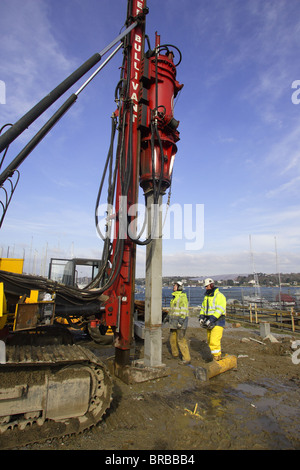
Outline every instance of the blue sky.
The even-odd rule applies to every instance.
[[[300,4],[298,0],[184,0],[148,0],[146,31],[153,47],[156,30],[161,36],[161,43],[175,44],[181,51],[183,58],[177,70],[177,80],[185,85],[176,101],[175,116],[180,122],[180,139],[174,168],[171,204],[204,205],[203,248],[187,250],[187,239],[167,239],[163,245],[163,275],[207,275],[252,272],[249,238],[250,234],[256,272],[276,272],[275,237],[277,244],[279,269],[283,272],[300,272],[300,216],[299,193],[300,171],[300,105],[292,103],[293,82],[300,79]],[[21,166],[21,179],[0,232],[0,248],[3,256],[20,256],[25,252],[25,268],[31,268],[34,257],[37,269],[46,257],[101,257],[102,243],[97,236],[94,225],[94,206],[110,139],[110,116],[115,109],[114,92],[118,79],[122,56],[120,51],[109,64],[78,98],[77,102]],[[1,15],[0,78],[5,84],[6,104],[0,104],[0,123],[15,122],[35,104],[95,52],[99,52],[118,35],[125,21],[127,0],[1,0]],[[61,100],[10,147],[6,161],[7,165],[60,104]],[[137,275],[144,276],[145,248],[138,248]],[[89,74],[64,96],[64,100],[79,88]],[[195,228],[195,215],[193,220],[185,221]]]

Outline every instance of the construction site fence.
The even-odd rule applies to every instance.
[[[276,328],[287,330],[294,332],[300,332],[300,314],[294,310],[293,306],[288,310],[270,309],[272,308],[261,307],[256,304],[251,304],[247,306],[234,304],[228,304],[226,310],[226,318],[229,320],[237,320],[252,324],[258,324],[262,322],[266,322]]]

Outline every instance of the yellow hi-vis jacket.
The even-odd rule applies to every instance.
[[[214,288],[213,292],[211,294],[206,293],[201,307],[200,314],[200,318],[208,318],[216,325],[224,327],[225,326],[226,304],[226,297],[220,292],[218,288]]]
[[[172,293],[172,299],[170,303],[169,320],[169,324],[170,328],[178,328],[178,323],[182,323],[182,328],[187,328],[188,318],[188,301],[186,293],[182,291],[176,291]]]

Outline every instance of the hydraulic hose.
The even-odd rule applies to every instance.
[[[101,57],[100,53],[96,53],[54,89],[39,102],[0,137],[0,153],[12,142],[42,114],[69,89],[88,71],[97,63],[100,61]]]
[[[16,169],[26,158],[32,151],[48,133],[65,113],[66,113],[75,102],[77,98],[77,94],[72,94],[65,102],[37,133],[30,141],[7,167],[0,176],[0,186],[5,182],[7,178],[11,176]]]
[[[92,56],[47,95],[29,111],[18,121],[0,137],[0,153],[11,143],[42,114],[83,76],[88,71],[101,60],[102,56],[108,52],[112,47],[120,41],[133,29],[137,26],[138,22],[136,20],[123,32],[99,53],[96,53]]]

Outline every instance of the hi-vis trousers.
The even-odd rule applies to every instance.
[[[187,362],[191,361],[191,357],[190,355],[188,343],[185,337],[186,329],[170,329],[170,343],[172,355],[174,357],[179,357],[179,350],[181,354],[183,361],[187,361]]]
[[[221,341],[223,333],[223,327],[216,325],[215,327],[210,330],[207,330],[207,339],[209,347],[213,356],[213,357],[217,357],[221,355]]]

